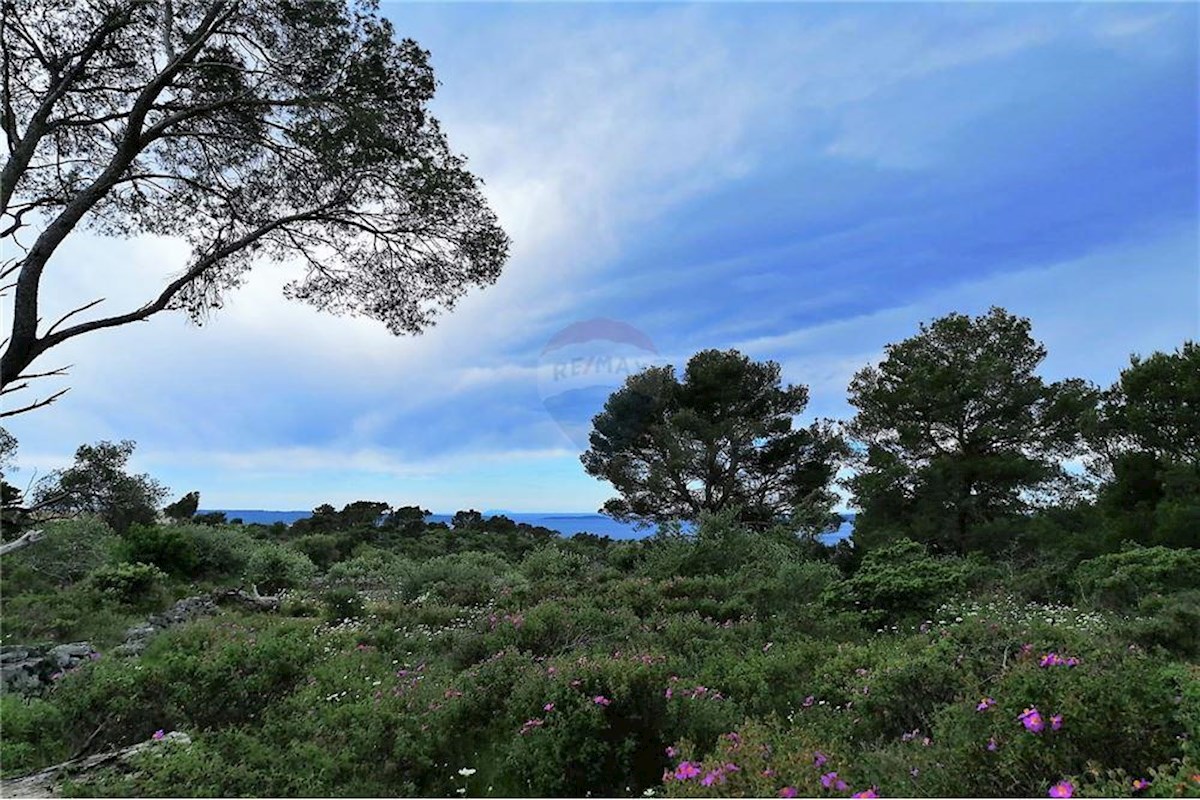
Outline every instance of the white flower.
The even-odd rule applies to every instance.
[[[464,777],[468,777],[476,773],[478,771],[472,768],[464,767],[459,770],[458,774]]]

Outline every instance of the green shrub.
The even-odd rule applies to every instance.
[[[491,553],[465,552],[434,558],[413,567],[401,589],[405,597],[412,599],[428,594],[448,603],[469,606],[481,605],[501,594],[525,583],[524,578],[514,571],[504,559]]]
[[[1137,642],[1146,647],[1160,647],[1179,656],[1195,658],[1200,655],[1200,590],[1195,589],[1164,595],[1157,595],[1146,598],[1139,604],[1136,617],[1128,625],[1129,634]]]
[[[965,590],[973,570],[971,562],[958,558],[933,556],[921,545],[906,538],[866,553],[858,570],[851,578],[828,587],[824,597],[832,603],[855,607],[865,612],[876,622],[899,619],[925,613],[935,607],[938,602]]]
[[[1134,608],[1144,598],[1153,594],[1163,594],[1200,586],[1200,549],[1177,549],[1157,546],[1148,548],[1138,547],[1088,560],[1080,564],[1076,571],[1075,576],[1082,597],[1091,602],[1111,608],[1122,609]]]
[[[92,571],[87,578],[87,583],[100,593],[120,603],[130,606],[142,606],[158,602],[161,598],[163,581],[168,577],[161,569],[151,564],[137,562],[102,566]]]
[[[64,586],[82,579],[88,572],[112,561],[118,540],[111,528],[98,518],[82,518],[49,522],[41,526],[45,534],[33,544],[14,552],[5,563],[6,582],[11,581],[12,569],[28,569],[47,585]],[[7,591],[13,591],[11,582]]]
[[[176,526],[143,525],[134,523],[123,535],[122,552],[125,560],[136,563],[152,564],[168,574],[184,577],[195,575],[199,561],[194,541],[185,531]]]
[[[26,699],[6,694],[0,697],[0,718],[3,722],[3,735],[0,739],[0,764],[4,775],[18,775],[33,771],[39,768],[66,760],[70,754],[67,749],[67,731],[63,714],[57,706],[41,698]]]
[[[302,586],[314,577],[317,571],[316,566],[303,554],[282,545],[271,543],[262,543],[249,557],[245,570],[245,579],[267,594],[273,594],[281,590]]]
[[[325,592],[322,597],[322,601],[326,618],[333,621],[356,619],[360,618],[365,614],[363,599],[356,590],[346,587],[338,587]]]

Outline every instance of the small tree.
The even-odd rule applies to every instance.
[[[92,445],[83,445],[77,449],[74,466],[49,474],[36,488],[35,503],[54,513],[75,515],[85,513],[96,514],[118,533],[124,533],[135,523],[151,525],[155,522],[158,505],[166,495],[167,489],[146,474],[132,475],[124,471],[135,446],[134,442],[126,440],[116,444],[105,441]]]
[[[860,509],[854,537],[859,542],[907,537],[958,553],[981,546],[999,547],[998,536],[979,538],[980,532],[1024,513],[1041,492],[1055,493],[1071,486],[1061,461],[1081,451],[1081,420],[1095,401],[1095,392],[1079,379],[1048,384],[1035,373],[1047,351],[1030,336],[1030,322],[997,308],[976,318],[954,313],[920,326],[918,335],[886,347],[884,361],[856,373],[849,388],[851,402],[859,411],[847,428],[856,443],[855,476],[848,481]]]
[[[182,521],[191,519],[198,509],[200,494],[197,490],[185,495],[177,501],[166,506],[163,510],[165,515],[170,519],[177,521]]]
[[[588,474],[609,481],[622,496],[606,501],[602,511],[618,519],[657,524],[677,519],[697,520],[702,513],[736,509],[741,522],[761,526],[785,520],[798,530],[817,533],[837,524],[831,487],[842,445],[827,424],[817,423],[805,428],[795,427],[794,420],[807,406],[807,387],[782,384],[779,364],[770,361],[756,362],[736,351],[705,350],[690,358],[682,380],[677,379],[673,367],[652,367],[629,377],[621,388],[608,398],[603,411],[594,418],[589,450],[581,456]]]

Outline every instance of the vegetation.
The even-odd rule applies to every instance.
[[[176,514],[145,522],[120,504],[143,508],[146,493],[109,490],[148,483],[122,469],[131,446],[96,445],[54,481],[105,499],[64,520],[43,520],[44,536],[3,555],[4,643],[90,641],[102,655],[59,675],[39,697],[0,696],[6,776],[181,730],[191,744],[162,739],[131,762],[77,776],[61,788],[68,795],[479,796],[1200,796],[1200,561],[1194,452],[1173,446],[1195,423],[1194,347],[1135,360],[1107,393],[1072,380],[1048,385],[1032,372],[1045,353],[1023,321],[996,309],[979,319],[955,315],[934,322],[856,377],[851,391],[859,414],[846,427],[862,513],[851,542],[827,547],[814,537],[842,446],[829,426],[792,430],[804,387],[781,387],[777,366],[714,350],[694,358],[680,383],[665,369],[629,381],[598,417],[590,463],[617,470],[630,516],[664,520],[654,535],[627,543],[585,534],[564,538],[548,530],[464,509],[448,525],[427,522],[424,509],[369,501],[322,507],[296,525],[243,525]],[[275,612],[225,608],[159,633],[137,657],[119,655],[126,630],[184,597],[237,587],[275,595]],[[771,472],[772,454],[786,451],[806,464],[803,481],[790,461]],[[1085,453],[1091,476],[1067,471],[1062,460]],[[657,491],[675,474],[691,494]],[[618,464],[636,450],[645,469]]]
[[[832,511],[836,498],[830,489],[842,443],[825,425],[816,423],[807,428],[794,428],[793,420],[807,406],[808,388],[782,384],[777,362],[755,362],[736,351],[705,350],[690,358],[682,380],[676,379],[673,366],[649,368],[628,378],[596,417],[588,451],[581,457],[587,473],[610,482],[622,496],[607,502],[603,510],[615,518],[660,523],[678,519],[695,520],[701,513],[733,508],[744,522],[762,525],[784,519],[813,534],[826,529],[836,520]]]

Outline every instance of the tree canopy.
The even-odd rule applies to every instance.
[[[0,263],[0,281],[15,275],[11,329],[0,362],[0,394],[61,371],[35,372],[29,368],[46,351],[77,336],[178,308],[200,322],[259,260],[291,263],[302,273],[284,289],[287,296],[329,311],[379,319],[394,334],[421,332],[472,286],[494,282],[507,256],[508,241],[462,157],[452,152],[438,122],[426,111],[436,85],[428,54],[410,39],[400,39],[368,0],[8,0],[0,8],[4,137],[9,151],[0,178],[0,231],[9,260]],[[47,269],[69,269],[55,253],[80,225],[105,236],[156,235],[183,239],[192,251],[171,279],[138,308],[84,320],[103,300],[90,301],[43,327],[39,297]],[[6,416],[47,404],[55,395],[0,414]]]
[[[82,445],[76,451],[74,464],[69,468],[52,473],[39,483],[34,497],[39,506],[53,513],[66,515],[88,513],[97,515],[119,534],[127,531],[133,523],[154,524],[158,506],[167,494],[167,489],[146,474],[130,474],[126,472],[127,463],[135,448],[134,442],[126,440],[118,443],[102,441],[94,445]]]
[[[1070,484],[1061,462],[1081,451],[1081,422],[1095,401],[1095,391],[1080,379],[1048,383],[1035,373],[1047,352],[1031,337],[1029,321],[997,308],[974,318],[956,312],[920,326],[919,334],[886,347],[883,362],[857,372],[850,385],[850,402],[858,411],[846,428],[856,446],[856,474],[848,481],[861,511],[856,519],[856,541],[907,535],[945,550],[961,552],[981,546],[996,547],[1004,537],[995,532],[983,542],[979,535],[988,525],[1023,514],[1040,492],[1061,490]]]
[[[681,381],[671,366],[650,368],[629,377],[594,419],[589,450],[581,457],[587,473],[610,482],[621,496],[606,502],[602,510],[618,519],[648,522],[698,519],[702,513],[738,508],[741,520],[759,526],[782,520],[812,534],[827,529],[838,521],[832,510],[835,498],[831,489],[841,442],[824,423],[798,428],[793,421],[807,406],[807,387],[782,384],[777,362],[756,362],[736,351],[705,350],[690,358]]]

